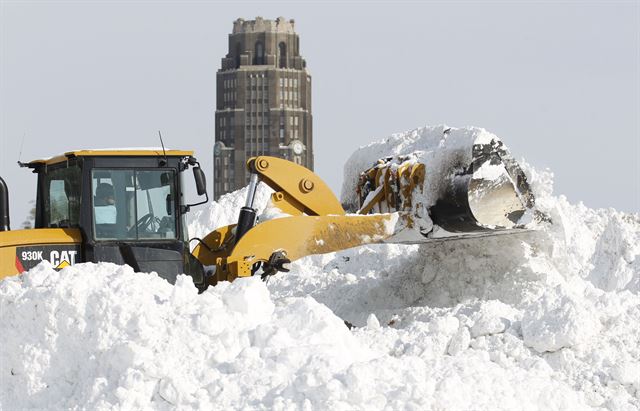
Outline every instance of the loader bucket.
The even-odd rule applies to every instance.
[[[535,200],[524,173],[506,149],[501,141],[494,139],[487,143],[473,144],[472,160],[468,167],[452,176],[444,196],[438,199],[435,205],[430,208],[429,213],[434,223],[448,232],[461,233],[515,228],[521,226],[526,222],[524,217],[528,210],[533,211]]]
[[[474,142],[471,148],[471,155],[461,156],[467,160],[462,163],[452,163],[450,171],[430,169],[428,164],[419,164],[421,157],[414,153],[405,156],[391,157],[380,160],[371,168],[361,174],[357,190],[360,196],[360,213],[379,212],[412,211],[416,220],[421,219],[420,210],[426,208],[434,226],[427,232],[421,232],[424,239],[470,235],[490,235],[522,227],[534,213],[535,200],[524,173],[500,140],[494,138],[489,141],[485,139]],[[434,200],[422,196],[425,179],[440,177],[438,197]],[[419,180],[407,178],[409,169],[416,169],[419,165],[423,167]],[[419,201],[428,202],[424,206]]]

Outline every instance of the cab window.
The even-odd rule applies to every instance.
[[[121,240],[176,239],[176,233],[174,172],[170,170],[108,169],[93,169],[92,175],[93,213],[94,235],[96,239]]]
[[[57,168],[51,168],[44,174],[43,185],[43,199],[44,209],[42,226],[46,228],[66,228],[79,226],[80,202],[80,189],[81,171],[79,166],[75,165],[71,165]]]

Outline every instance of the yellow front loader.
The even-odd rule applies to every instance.
[[[288,270],[288,263],[308,255],[327,253],[367,244],[384,242],[417,243],[515,232],[522,229],[528,215],[536,216],[533,196],[521,169],[499,141],[473,145],[472,161],[451,172],[438,199],[426,203],[424,193],[425,165],[404,157],[382,159],[362,173],[356,189],[360,202],[347,212],[325,183],[309,169],[283,159],[265,156],[252,158],[246,163],[251,176],[247,199],[236,224],[218,228],[202,239],[188,239],[185,216],[193,205],[186,202],[184,172],[192,168],[198,194],[206,196],[204,175],[191,152],[172,150],[81,150],[24,164],[38,175],[35,230],[10,231],[7,187],[0,177],[0,278],[27,270],[46,259],[58,269],[80,262],[110,262],[129,265],[140,272],[154,271],[172,283],[181,272],[190,275],[201,291],[218,282],[259,274],[264,277]],[[260,181],[272,188],[271,205],[280,209],[284,217],[257,222],[254,196]],[[487,179],[482,170],[488,165],[502,169],[499,179]],[[190,240],[199,240],[191,253]]]

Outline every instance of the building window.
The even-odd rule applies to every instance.
[[[287,64],[286,45],[283,41],[279,45],[279,68],[286,68]]]
[[[241,45],[240,43],[236,43],[235,56],[235,64],[236,68],[238,68],[240,67],[241,55]]]
[[[255,45],[255,53],[254,64],[257,65],[263,65],[265,64],[264,59],[264,46],[262,42],[258,41]]]

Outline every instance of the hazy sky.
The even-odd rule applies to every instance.
[[[393,2],[140,2],[15,2],[0,0],[0,173],[10,187],[12,227],[17,228],[26,216],[28,201],[35,198],[35,177],[27,170],[16,166],[23,137],[22,162],[76,148],[158,146],[157,130],[162,130],[167,147],[195,150],[211,182],[215,100],[215,76],[227,46],[227,38],[236,17],[294,18],[301,41],[301,51],[312,73],[313,88],[314,143],[316,171],[339,194],[343,163],[357,147],[392,133],[427,125],[481,126],[501,137],[517,158],[523,157],[537,168],[551,168],[555,174],[555,191],[591,207],[613,207],[625,211],[640,212],[640,2]]]

